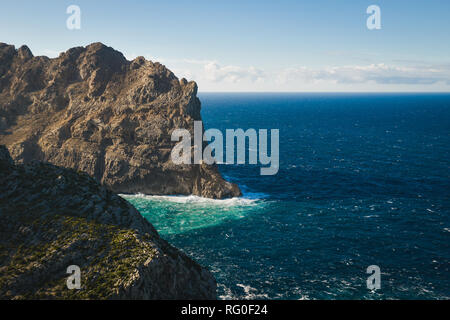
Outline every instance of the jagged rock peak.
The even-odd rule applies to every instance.
[[[193,122],[201,119],[201,103],[197,96],[197,85],[194,81],[180,80],[162,64],[138,57],[130,62],[118,51],[99,42],[83,47],[74,47],[52,59],[40,56],[34,57],[26,46],[15,51],[15,47],[0,43],[0,143],[7,145],[14,160],[20,162],[38,160],[86,172],[90,175],[116,192],[125,193],[170,194],[191,194],[215,198],[238,196],[242,193],[237,186],[224,180],[215,165],[174,165],[170,159],[170,152],[176,142],[171,142],[171,132],[178,128],[188,129],[193,136]]]

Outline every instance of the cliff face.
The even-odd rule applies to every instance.
[[[55,59],[44,57],[34,57],[26,45],[16,50],[13,46],[0,43],[0,143],[8,147],[15,161],[26,163],[34,159],[85,172],[117,193],[176,194],[192,194],[213,198],[239,196],[241,192],[237,186],[224,180],[215,165],[174,165],[170,159],[170,153],[175,143],[170,141],[172,131],[177,128],[189,129],[193,135],[193,120],[200,120],[200,102],[197,96],[197,84],[179,79],[161,64],[146,61],[142,56],[128,62],[121,53],[100,43],[95,43],[85,47],[72,48]]]
[[[5,146],[0,147],[0,299],[216,299],[216,284],[212,275],[198,264],[160,238],[150,223],[146,221],[131,204],[100,185],[87,174],[38,162],[14,165]],[[69,276],[66,272],[69,265],[79,265],[81,273],[81,290],[68,290],[66,283]]]

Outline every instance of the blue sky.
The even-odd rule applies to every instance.
[[[178,75],[198,82],[200,91],[450,91],[450,1],[379,0],[249,1],[113,1],[16,1],[2,2],[0,13],[0,41],[16,45],[27,44],[35,55],[55,56],[71,47],[100,41],[124,53],[129,60],[141,55],[164,64]],[[381,30],[370,30],[366,27],[367,7],[374,4],[381,8]],[[73,3],[81,8],[81,30],[68,30],[66,8]]]

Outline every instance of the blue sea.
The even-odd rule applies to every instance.
[[[221,93],[202,93],[200,97],[205,128],[230,129],[280,129],[280,169],[276,176],[260,176],[258,165],[219,165],[223,175],[240,186],[244,193],[242,198],[214,200],[190,196],[173,197],[137,195],[126,197],[158,230],[163,237],[213,272],[218,282],[218,298],[223,299],[450,299],[450,94],[367,94]],[[381,289],[368,290],[366,268],[376,264],[381,270]]]

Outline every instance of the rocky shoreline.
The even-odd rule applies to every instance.
[[[153,227],[132,205],[97,182],[85,173],[35,161],[24,164],[15,164],[5,146],[0,146],[0,215],[2,221],[0,225],[0,299],[216,299],[216,283],[212,274],[161,238]],[[81,271],[81,288],[71,290],[66,286],[67,268],[71,265],[78,265]]]

